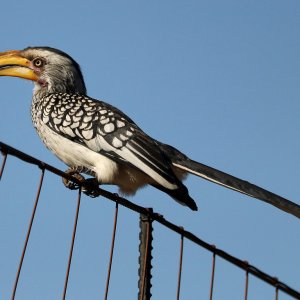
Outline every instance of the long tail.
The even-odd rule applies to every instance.
[[[162,149],[166,152],[171,159],[174,166],[182,170],[218,184],[225,187],[239,192],[255,198],[259,199],[272,205],[278,208],[299,218],[300,218],[300,205],[297,204],[284,198],[255,185],[226,173],[192,160],[187,157],[176,149],[168,145],[161,144]]]

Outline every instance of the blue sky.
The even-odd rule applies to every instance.
[[[299,112],[300,81],[300,1],[114,1],[52,1],[48,3],[37,1],[7,1],[1,4],[1,51],[46,45],[64,50],[78,61],[84,73],[89,95],[106,101],[121,109],[154,138],[173,145],[194,159],[249,181],[300,204]],[[193,212],[179,205],[166,195],[152,188],[143,190],[130,200],[146,207],[152,207],[171,221],[186,228],[205,240],[251,263],[299,290],[300,220],[266,204],[191,176],[186,183],[199,208],[199,212]],[[21,276],[16,299],[57,299],[61,297],[77,194],[64,189],[59,178],[47,173]],[[78,232],[69,284],[68,299],[97,299],[103,297],[109,247],[113,218],[114,204],[102,199],[91,199],[84,196],[79,219]],[[38,182],[39,170],[9,157],[0,191],[0,293],[2,299],[9,299]],[[0,140],[61,169],[67,169],[41,143],[31,124],[30,107],[32,83],[14,78],[0,78]],[[109,299],[133,299],[137,296],[138,216],[120,207],[120,215]],[[180,238],[155,224],[153,272],[153,299],[175,299]],[[210,272],[210,254],[186,242],[182,283],[182,299],[196,299],[208,297]],[[243,294],[244,273],[222,261],[218,261],[215,288],[215,299],[241,299]],[[250,277],[249,299],[265,299],[274,297],[274,290]],[[279,299],[290,299],[283,295]]]

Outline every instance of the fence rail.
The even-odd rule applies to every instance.
[[[248,287],[249,273],[275,288],[275,299],[278,299],[278,290],[296,299],[300,299],[300,293],[278,279],[264,272],[258,268],[250,264],[246,261],[240,259],[206,242],[187,230],[169,221],[160,214],[131,202],[126,199],[102,189],[98,188],[97,193],[102,196],[116,203],[113,231],[112,236],[110,256],[107,276],[105,296],[104,299],[107,299],[108,294],[109,282],[114,246],[118,212],[118,206],[121,205],[144,216],[150,220],[158,223],[179,235],[181,240],[180,245],[180,254],[178,278],[177,293],[177,299],[180,299],[180,287],[182,268],[182,259],[184,247],[184,240],[186,239],[212,253],[212,268],[210,288],[210,299],[213,299],[213,293],[216,257],[219,257],[237,267],[245,272],[245,286],[244,290],[245,300],[248,296]],[[28,163],[38,166],[41,170],[41,175],[36,198],[25,241],[20,261],[12,294],[12,299],[14,299],[22,266],[31,229],[43,181],[45,170],[57,175],[65,178],[79,185],[77,208],[75,218],[71,245],[67,270],[66,274],[63,294],[62,298],[65,299],[67,291],[68,279],[72,258],[72,254],[74,245],[80,202],[81,190],[82,182],[68,174],[46,163],[20,151],[4,143],[0,142],[0,150],[3,155],[0,171],[0,181],[4,171],[8,155],[14,156]],[[145,269],[142,273],[145,275]]]

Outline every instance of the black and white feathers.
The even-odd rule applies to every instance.
[[[123,194],[134,194],[140,188],[148,183],[166,192],[179,202],[188,206],[194,210],[198,209],[195,203],[189,196],[187,190],[180,180],[185,172],[177,171],[169,157],[161,148],[159,143],[147,135],[129,118],[117,109],[104,102],[96,100],[80,94],[52,93],[43,96],[42,98],[34,99],[32,105],[32,120],[41,138],[47,147],[63,161],[70,166],[79,168],[83,167],[87,173],[96,175],[100,183],[115,184],[119,186]]]
[[[39,135],[45,144],[53,153],[70,167],[74,167],[94,176],[98,179],[99,183],[118,185],[124,194],[133,194],[140,188],[148,184],[153,186],[166,193],[180,203],[186,205],[192,209],[197,211],[197,205],[189,195],[187,189],[182,182],[188,173],[198,176],[231,189],[262,200],[296,216],[300,218],[300,206],[290,201],[245,181],[192,160],[173,147],[162,143],[152,138],[145,133],[128,117],[118,109],[104,102],[86,96],[86,88],[79,65],[67,54],[59,50],[47,47],[30,47],[20,51],[9,51],[0,54],[0,76],[15,76],[32,80],[35,84],[31,109],[33,123]]]

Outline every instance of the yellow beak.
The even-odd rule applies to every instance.
[[[20,55],[21,51],[15,50],[11,51],[8,51],[0,53],[0,76],[9,76],[18,77],[34,81],[38,81],[38,77],[34,71],[30,67],[30,61]]]

